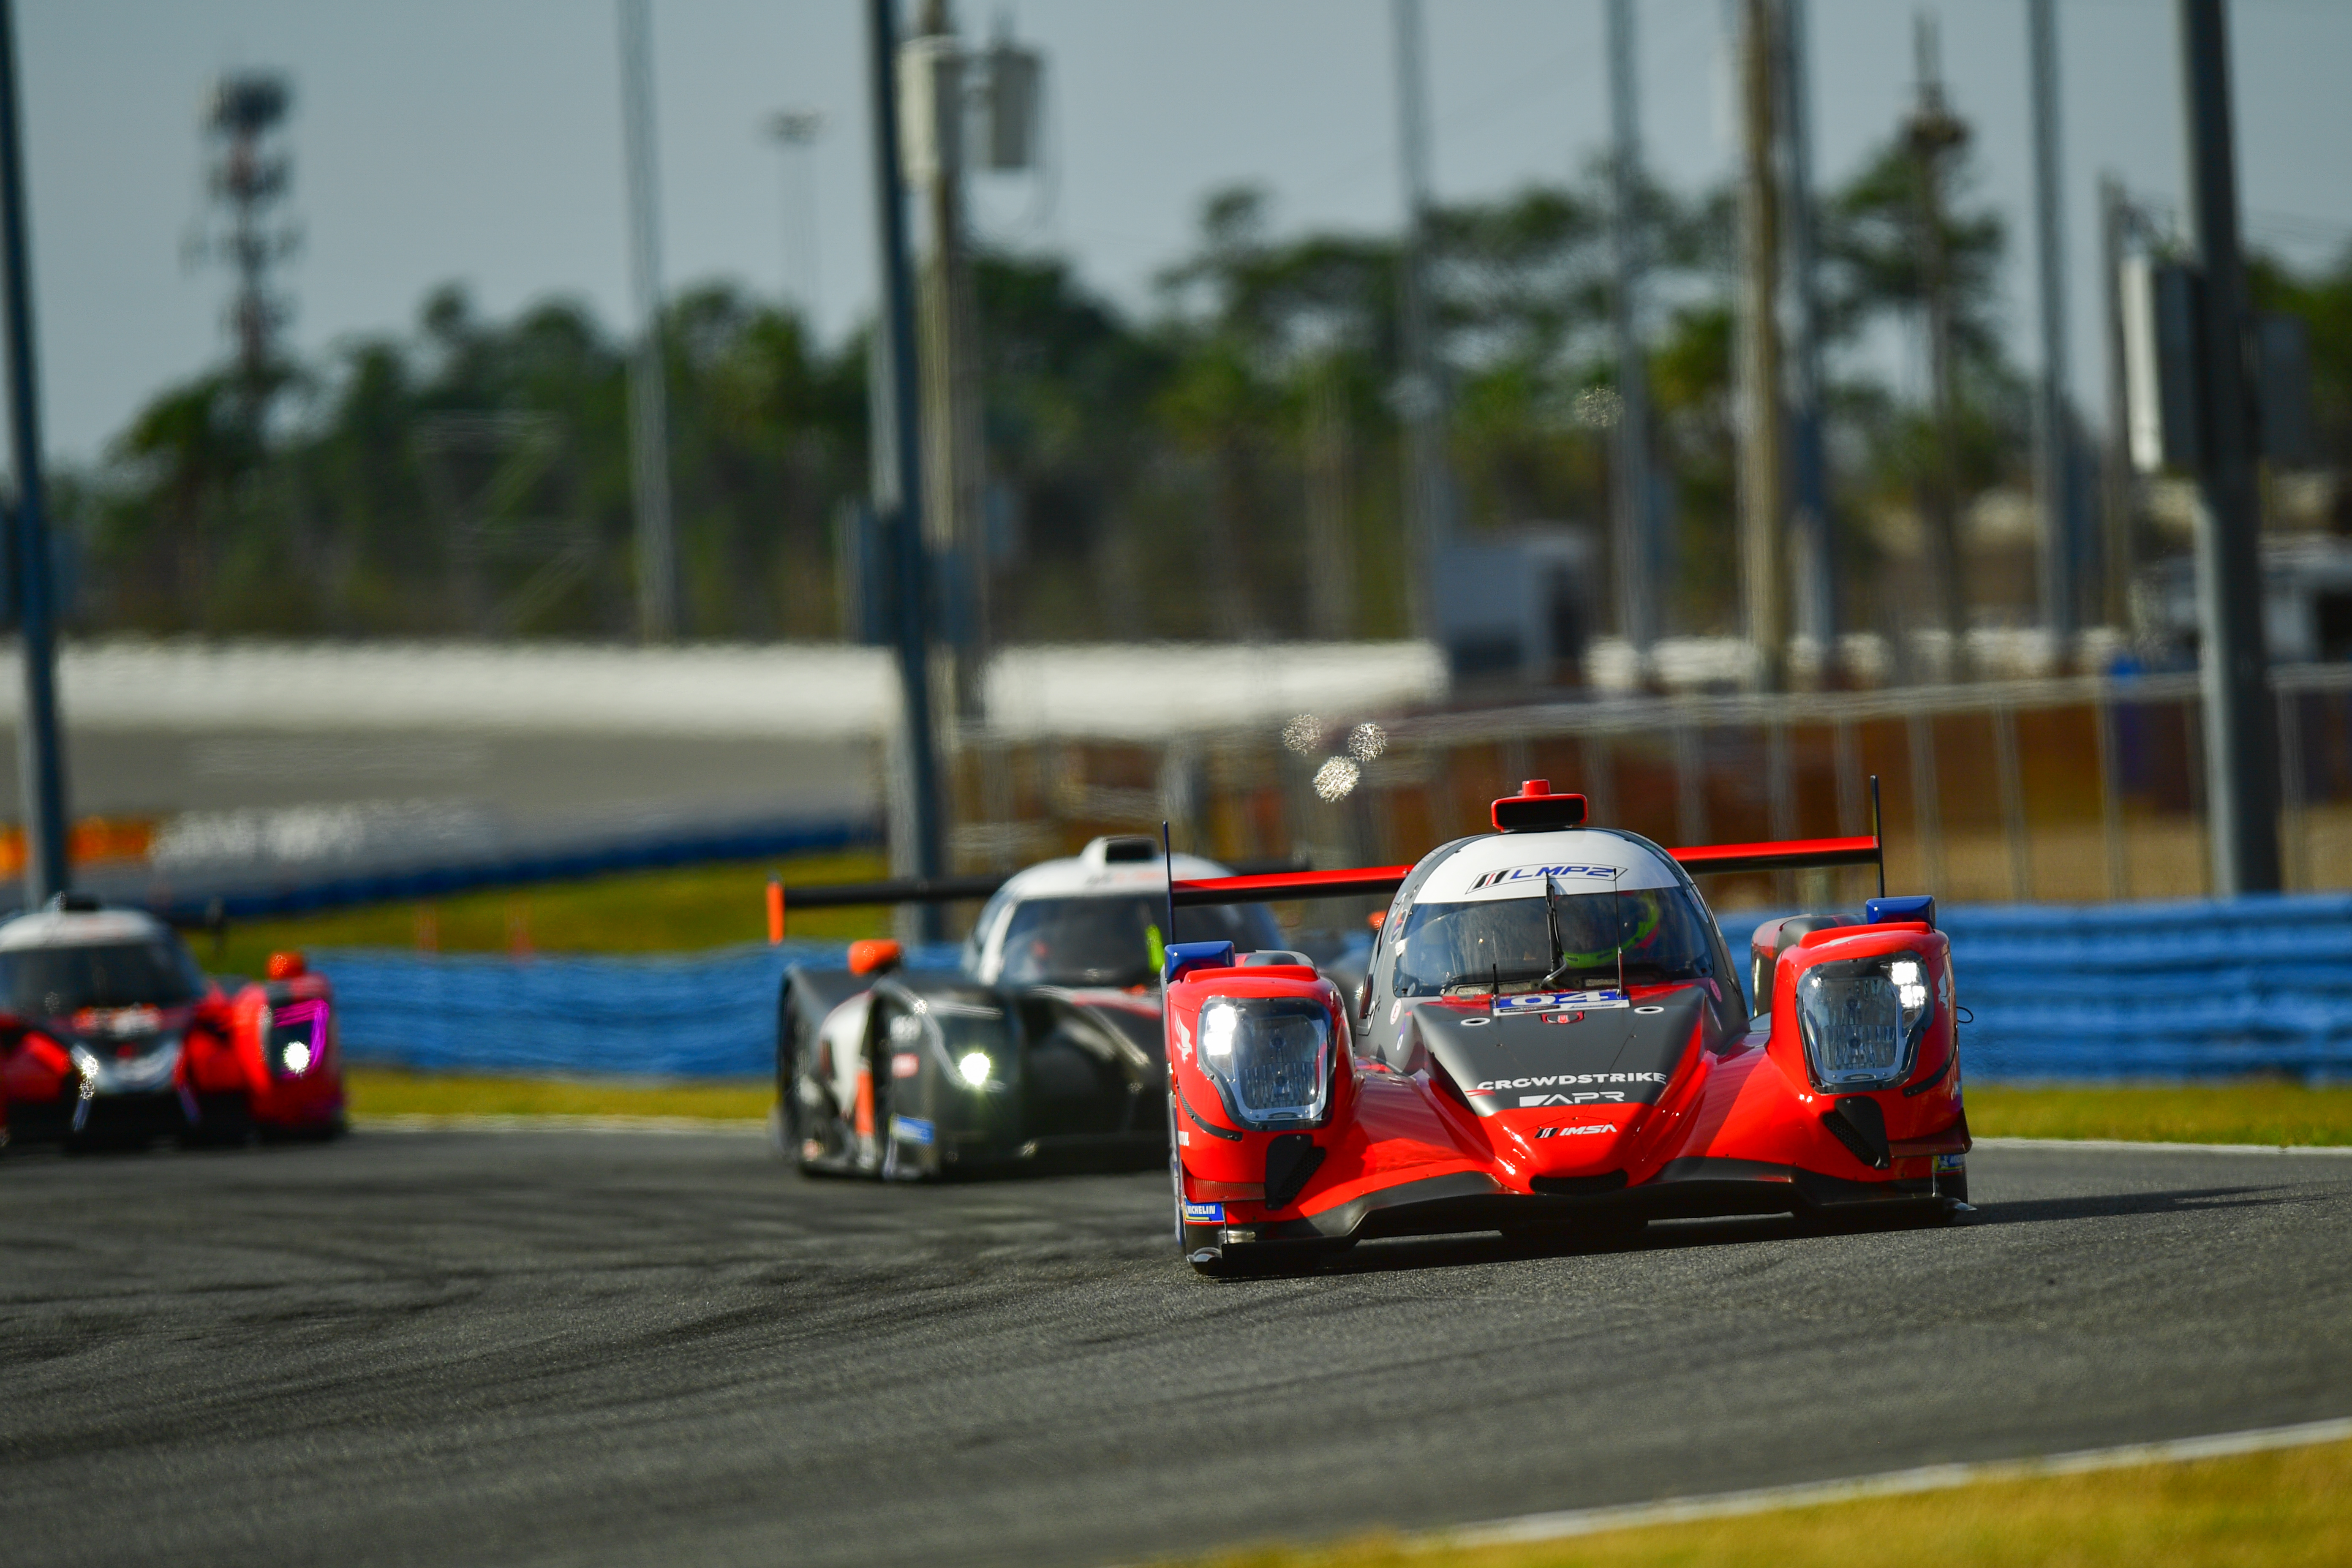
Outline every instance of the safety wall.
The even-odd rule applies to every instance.
[[[1960,1001],[1973,1017],[1962,1029],[1965,1069],[1973,1079],[2201,1078],[2275,1073],[2315,1081],[2352,1077],[2352,894],[2168,904],[1955,908],[1940,917],[1953,941]],[[346,1055],[429,1070],[749,1078],[772,1071],[778,982],[789,963],[838,969],[845,956],[840,945],[794,942],[668,958],[431,955],[369,950],[323,950],[314,956],[338,987]],[[918,967],[951,967],[956,949],[945,945],[915,953]],[[1735,956],[1744,956],[1749,919],[1724,919]]]

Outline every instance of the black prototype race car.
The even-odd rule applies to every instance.
[[[1097,838],[1075,858],[1037,864],[1007,880],[982,910],[955,973],[904,969],[897,942],[854,943],[849,971],[788,970],[779,995],[774,1142],[803,1172],[912,1180],[1024,1168],[1155,1168],[1168,1160],[1167,1071],[1158,975],[1166,942],[1231,940],[1256,950],[1280,945],[1273,917],[1261,904],[1183,909],[1176,938],[1164,934],[1167,872],[1156,840]],[[1173,868],[1180,879],[1227,875],[1214,861],[1177,855]]]

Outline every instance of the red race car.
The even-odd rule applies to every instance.
[[[167,1134],[189,1142],[241,1142],[250,1137],[331,1137],[345,1127],[345,1104],[331,988],[295,953],[272,954],[267,981],[224,984],[207,980],[174,931],[145,912],[104,908],[89,897],[67,893],[46,909],[0,923],[0,1098],[11,1141],[62,1140],[71,1146],[141,1144]]]
[[[1965,1210],[1967,1150],[1949,948],[1928,898],[1885,899],[1878,837],[1664,850],[1632,832],[1584,826],[1585,801],[1533,780],[1493,807],[1495,832],[1442,845],[1412,867],[1173,882],[1171,901],[1182,904],[1394,890],[1362,988],[1349,1000],[1298,954],[1193,942],[1171,949],[1165,967],[1172,1177],[1180,1245],[1194,1268],[1212,1275],[1345,1247],[1364,1237],[1469,1231],[1622,1237],[1654,1218],[1790,1212],[1821,1217],[1869,1213],[1940,1223]],[[1870,863],[1881,865],[1881,894],[1861,914],[1801,916],[1759,927],[1754,948],[1759,1015],[1750,1019],[1728,951],[1689,873]]]

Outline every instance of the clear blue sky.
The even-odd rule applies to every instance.
[[[199,211],[196,109],[209,78],[230,65],[282,67],[297,82],[295,212],[308,242],[286,279],[299,303],[296,342],[312,352],[352,333],[405,330],[428,288],[460,279],[492,313],[553,293],[584,298],[608,324],[624,321],[627,294],[612,0],[19,0],[46,406],[53,449],[70,459],[93,457],[150,392],[221,355],[225,276],[182,267],[182,238]],[[1398,218],[1388,12],[1384,0],[965,0],[959,18],[979,35],[1003,13],[1049,57],[1054,175],[1050,193],[1009,185],[979,193],[991,228],[1074,256],[1093,284],[1127,305],[1148,308],[1151,273],[1184,248],[1203,192],[1244,178],[1270,187],[1281,224],[1384,228]],[[666,267],[671,287],[719,277],[780,292],[791,279],[782,155],[758,132],[775,107],[813,105],[831,119],[815,159],[822,305],[830,331],[864,313],[872,296],[860,7],[856,0],[653,0]],[[1600,149],[1606,121],[1599,0],[1428,0],[1440,195],[1454,199],[1573,173]],[[2336,253],[2352,236],[2352,2],[2239,0],[2234,7],[2242,183],[2253,234],[2306,259]],[[2061,0],[2077,394],[2097,408],[2095,179],[2105,168],[2160,198],[2177,193],[2180,161],[2171,0]],[[1978,126],[1988,196],[2011,213],[2018,243],[2009,298],[2022,359],[2032,358],[2021,0],[1940,0],[1947,72],[1955,105]],[[1813,0],[1815,112],[1822,174],[1833,180],[1893,124],[1911,92],[1911,6],[1897,0]],[[1693,183],[1725,171],[1723,0],[1641,0],[1645,135],[1668,177]]]

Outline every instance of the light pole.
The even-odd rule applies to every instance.
[[[785,152],[785,175],[782,203],[788,290],[797,295],[805,329],[814,335],[820,314],[820,253],[817,236],[818,217],[814,147],[824,132],[825,118],[821,110],[799,108],[776,111],[765,122],[766,135]]]
[[[40,904],[68,888],[64,778],[58,733],[54,661],[54,622],[32,310],[16,49],[12,0],[0,0],[0,264],[5,264],[5,318],[10,434],[17,484],[14,517],[16,549],[16,575],[23,686],[18,746],[26,839],[25,889],[27,904]]]

